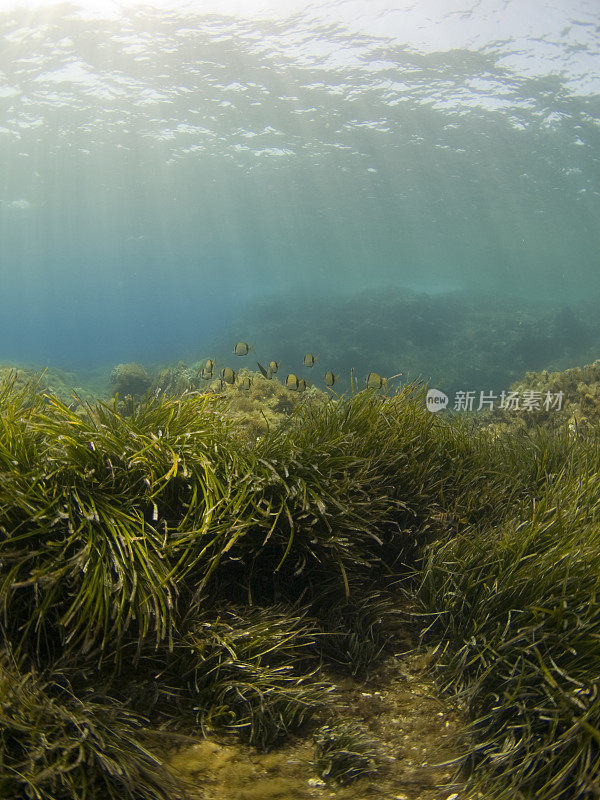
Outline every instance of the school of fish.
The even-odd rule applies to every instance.
[[[224,384],[235,385],[242,389],[249,390],[254,382],[250,376],[239,376],[233,368],[224,365],[219,374],[222,388]],[[386,378],[374,372],[370,372],[365,379],[365,385],[367,389],[380,389],[387,388],[389,382],[394,378],[400,377],[402,373]],[[286,375],[284,386],[291,391],[302,392],[306,390],[309,385],[305,379],[291,372]],[[266,368],[259,361],[255,362],[261,374],[268,380],[278,373],[281,362],[270,360]],[[233,348],[233,354],[243,357],[254,351],[254,346],[244,341],[238,341]],[[214,376],[215,359],[207,359],[201,369],[201,375],[204,380],[212,380]],[[330,388],[334,386],[340,377],[331,370],[327,370],[324,374],[323,379],[325,385]],[[313,368],[320,355],[307,352],[303,357],[302,365],[307,368]]]

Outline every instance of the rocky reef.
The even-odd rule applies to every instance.
[[[311,379],[322,389],[322,372],[330,368],[340,376],[340,391],[348,391],[351,368],[361,385],[371,371],[386,377],[402,372],[404,381],[421,378],[449,394],[459,390],[505,390],[529,370],[559,370],[593,361],[600,351],[600,325],[597,320],[596,303],[581,303],[576,307],[535,305],[520,299],[459,292],[425,294],[392,286],[344,295],[338,291],[331,297],[321,298],[310,295],[301,298],[284,295],[266,298],[249,304],[236,321],[236,328],[222,333],[220,337],[234,341],[241,329],[256,346],[256,350],[282,362],[287,370]],[[302,359],[307,350],[319,355],[318,368],[303,370]],[[219,340],[212,344],[218,350]]]
[[[210,393],[218,396],[223,400],[228,416],[245,435],[256,438],[265,434],[268,429],[276,427],[293,412],[300,402],[310,402],[317,399],[325,400],[329,395],[315,387],[309,386],[303,391],[289,389],[274,375],[267,379],[259,372],[243,367],[235,372],[233,382],[229,383],[218,377],[219,369],[215,369],[213,376],[207,379],[203,377],[204,360],[187,365],[180,360],[176,365],[160,367],[150,371],[138,364],[119,365],[112,371],[111,382],[116,392],[119,387],[119,395],[139,401],[144,394],[169,397],[181,397],[190,393]]]
[[[485,424],[490,424],[497,430],[503,429],[509,431],[527,430],[541,426],[549,430],[567,429],[573,433],[595,432],[600,427],[600,359],[581,367],[574,367],[561,371],[530,371],[510,386],[510,390],[518,399],[520,405],[505,409],[498,408],[490,415],[482,415],[481,420]]]
[[[228,415],[234,421],[251,437],[263,436],[269,429],[274,429],[293,413],[300,403],[309,403],[316,400],[326,401],[328,395],[315,387],[309,387],[303,392],[288,389],[274,376],[267,380],[262,374],[242,368],[237,374],[238,381],[231,385],[218,380],[211,383],[210,390],[222,396],[226,402]],[[249,378],[251,382],[249,386],[245,380]]]
[[[115,366],[110,375],[110,381],[112,388],[114,394],[122,398],[129,396],[138,400],[145,396],[149,391],[151,387],[152,381],[151,377],[145,367],[135,362],[129,362]]]

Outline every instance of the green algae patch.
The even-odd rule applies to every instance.
[[[291,769],[285,752],[259,756],[238,746],[230,745],[222,745],[205,740],[173,756],[170,763],[175,772],[184,776],[191,787],[190,794],[192,798],[214,798],[214,800],[228,800],[232,798],[250,800],[279,800],[279,798],[297,798],[301,800],[307,796],[299,783],[296,771]]]

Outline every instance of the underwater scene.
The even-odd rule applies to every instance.
[[[0,22],[0,800],[593,800],[600,793],[600,4],[587,0],[1,0]]]

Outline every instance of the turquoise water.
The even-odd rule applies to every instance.
[[[83,370],[131,360],[150,364],[231,352],[232,338],[260,342],[260,359],[326,349],[333,371],[373,366],[388,375],[403,365],[404,346],[411,346],[410,367],[430,375],[441,336],[458,364],[475,354],[504,382],[506,370],[588,361],[600,339],[594,320],[600,291],[600,5],[582,0],[458,0],[301,2],[252,0],[123,4],[97,0],[80,4],[4,3],[0,21],[0,363],[27,363]],[[543,340],[527,354],[531,337]],[[442,314],[439,337],[432,330]]]

